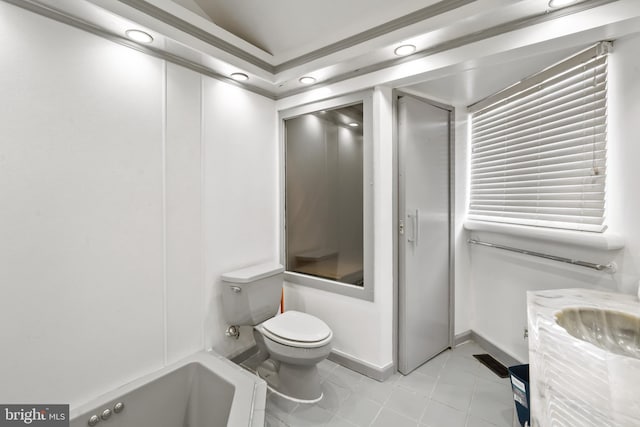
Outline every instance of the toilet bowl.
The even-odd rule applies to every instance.
[[[294,401],[308,403],[314,403],[322,399],[323,396],[316,364],[327,357],[331,350],[332,331],[324,322],[317,318],[308,314],[295,311],[287,311],[282,314],[268,320],[254,327],[254,337],[259,349],[269,355],[270,359],[276,363],[272,365],[277,369],[278,378],[268,374],[263,376],[274,393]]]
[[[264,362],[258,367],[257,372],[267,383],[270,390],[283,397],[296,402],[307,403],[315,403],[322,399],[323,395],[316,364],[328,356],[331,350],[332,331],[326,323],[316,317],[309,314],[291,310],[278,315],[284,268],[280,264],[267,263],[224,274],[222,278],[224,285],[222,296],[225,317],[231,326],[252,325],[255,341]]]

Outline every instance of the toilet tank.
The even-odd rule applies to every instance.
[[[255,265],[231,272],[222,275],[223,288],[222,292],[223,310],[225,319],[229,325],[256,325],[276,315],[279,307],[284,276],[284,266],[272,262]]]

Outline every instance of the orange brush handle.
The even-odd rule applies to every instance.
[[[280,313],[283,313],[284,311],[284,287],[281,292],[280,310]]]

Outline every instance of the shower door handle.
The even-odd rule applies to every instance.
[[[414,213],[408,213],[407,216],[412,225],[412,228],[410,237],[407,237],[407,241],[413,243],[415,247],[418,245],[420,232],[419,227],[419,211],[417,208]]]

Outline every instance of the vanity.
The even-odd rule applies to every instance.
[[[565,289],[527,292],[529,338],[531,427],[561,426],[572,427],[628,427],[640,425],[640,327],[640,304],[636,296],[583,289]]]

